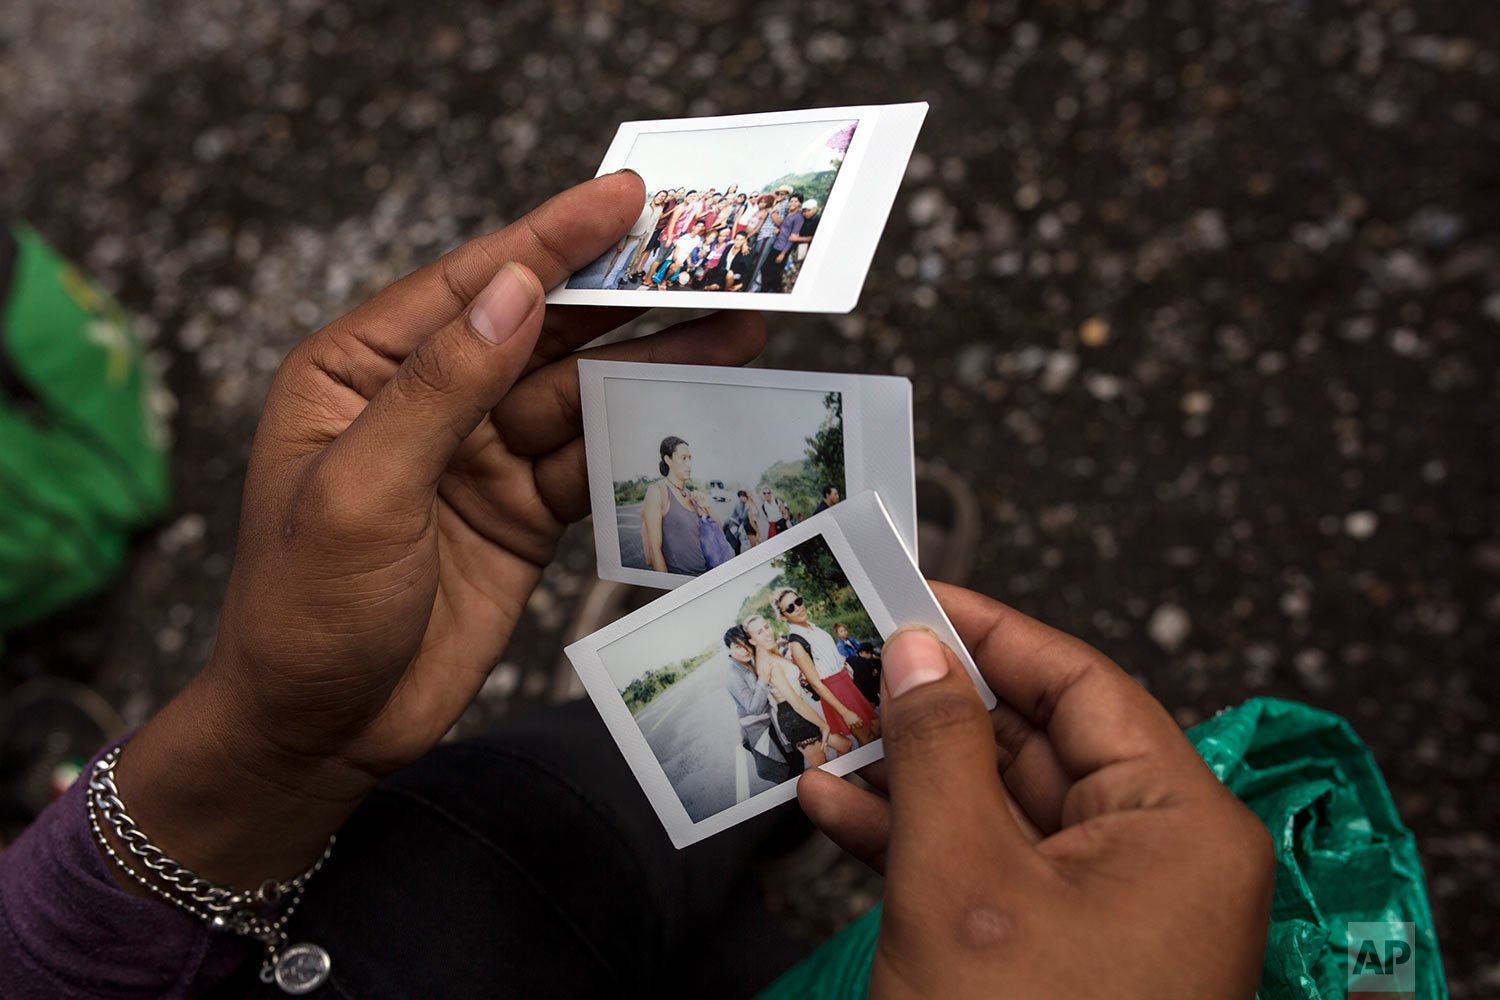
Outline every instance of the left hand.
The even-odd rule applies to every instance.
[[[269,392],[247,473],[238,547],[212,659],[199,678],[128,745],[118,768],[121,788],[142,826],[183,863],[218,881],[287,876],[306,863],[379,778],[418,759],[452,727],[496,663],[565,527],[589,511],[576,362],[579,357],[718,365],[741,365],[764,345],[764,325],[757,314],[743,312],[695,319],[647,337],[575,354],[577,349],[635,314],[625,309],[544,307],[542,293],[614,246],[639,214],[644,184],[632,173],[596,179],[562,193],[500,232],[474,240],[393,285],[299,345],[284,361]],[[192,774],[213,775],[215,787],[196,785]]]

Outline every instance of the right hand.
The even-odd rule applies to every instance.
[[[821,772],[809,771],[799,780],[799,798],[808,814],[832,839],[886,873],[885,905],[872,967],[871,997],[1064,997],[1072,998],[1253,997],[1259,980],[1270,910],[1275,859],[1266,827],[1216,779],[1164,709],[1120,668],[1086,644],[973,592],[934,583],[933,589],[1000,702],[988,716],[955,653],[924,628],[900,630],[885,644],[882,689],[885,761],[862,772],[875,784],[889,787],[889,801]]]

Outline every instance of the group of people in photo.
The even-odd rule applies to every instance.
[[[639,218],[615,250],[601,287],[625,289],[781,292],[791,291],[821,218],[819,202],[783,184],[773,190],[744,193],[732,184],[727,190],[680,188],[658,190],[649,198]]]
[[[646,564],[654,571],[691,576],[697,576],[800,522],[806,514],[793,510],[769,484],[759,486],[755,495],[743,488],[736,492],[736,503],[727,517],[721,519],[712,506],[711,497],[691,486],[692,456],[690,443],[674,435],[662,439],[658,448],[660,478],[647,487],[641,507],[641,538]],[[814,514],[840,502],[838,486],[825,484]]]
[[[753,614],[727,629],[722,638],[728,654],[726,687],[736,707],[743,747],[751,753],[760,777],[778,782],[880,738],[879,695],[880,663],[875,645],[852,640],[844,623],[834,623],[831,631],[810,620],[807,603],[796,590],[787,586],[773,593],[773,606],[780,629],[761,614]]]
[[[724,522],[724,530],[737,554],[762,543],[808,516],[803,511],[794,509],[769,485],[762,485],[755,491],[741,489],[737,491],[735,507]],[[816,514],[839,502],[841,493],[834,484],[824,484],[818,502],[810,513]]]

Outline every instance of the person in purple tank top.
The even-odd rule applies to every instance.
[[[713,513],[705,497],[687,488],[691,472],[691,449],[687,441],[675,436],[667,436],[659,445],[659,469],[663,477],[649,487],[642,505],[642,542],[648,564],[656,571],[691,576],[700,575],[709,568],[700,540],[699,523],[701,516],[711,517],[722,533],[722,524]]]

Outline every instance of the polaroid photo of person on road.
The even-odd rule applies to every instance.
[[[910,382],[898,377],[591,361],[578,364],[599,575],[603,579],[671,589],[776,538],[778,534],[837,505],[841,499],[868,488],[879,491],[909,548],[915,553],[915,499]]]

